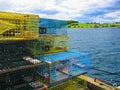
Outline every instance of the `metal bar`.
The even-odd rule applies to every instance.
[[[41,64],[29,65],[21,66],[17,68],[8,69],[4,70],[0,70],[0,74],[2,74],[15,71],[25,69],[35,67],[43,65],[45,63],[39,63]]]

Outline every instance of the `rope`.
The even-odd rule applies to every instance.
[[[107,71],[98,69],[94,67],[90,68],[97,71],[100,71],[111,75],[120,76],[120,74],[114,73]]]
[[[107,71],[98,69],[94,67],[91,68],[91,69],[102,72],[107,73],[109,75],[119,76],[120,78],[120,74],[114,73]],[[120,82],[119,80],[115,80],[118,82]]]

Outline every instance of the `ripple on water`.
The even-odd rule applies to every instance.
[[[84,52],[92,54],[91,55],[91,60],[92,64],[91,66],[96,68],[99,69],[108,71],[116,74],[116,75],[111,75],[103,72],[92,70],[92,69],[88,72],[90,76],[94,77],[98,77],[109,80],[110,81],[114,83],[120,84],[120,76],[117,76],[118,73],[119,75],[120,73],[120,34],[120,29],[114,28],[115,29],[109,28],[103,29],[99,28],[101,29],[72,29],[68,30],[68,34],[70,37],[70,48],[75,50]]]

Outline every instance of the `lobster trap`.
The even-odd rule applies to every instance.
[[[51,34],[62,35],[66,35],[67,33],[67,25],[66,21],[62,20],[56,20],[50,19],[40,18],[39,21],[39,34]]]
[[[27,51],[25,47],[25,42],[13,42],[9,43],[0,43],[0,68],[1,70],[7,68],[5,69],[10,68],[12,68],[17,67],[23,64],[31,64],[28,62],[23,60],[23,57],[27,55],[27,52],[25,51]]]
[[[63,35],[41,35],[39,38],[39,40],[33,41],[30,43],[29,42],[28,48],[33,55],[38,55],[49,54],[53,53],[62,52],[69,51],[69,38],[67,36]]]
[[[41,60],[47,63],[46,64],[46,65],[42,67],[38,67],[38,71],[39,75],[41,75],[44,79],[44,81],[46,81],[50,84],[52,84],[56,82],[63,81],[61,80],[69,79],[76,76],[83,74],[85,74],[90,68],[90,55],[85,53],[75,52],[60,52],[62,53],[51,54],[39,56],[37,56],[37,59]]]
[[[26,68],[30,67],[39,66],[37,65],[41,64],[41,62],[37,60],[36,60],[33,58],[32,57],[29,53],[26,47],[26,42],[24,41],[20,41],[22,42],[14,42],[4,43],[0,43],[0,74],[12,71]],[[30,60],[25,58],[26,57],[28,56],[32,58]]]
[[[15,42],[5,42],[0,43],[0,90],[17,90],[18,88],[27,87],[30,89],[28,90],[33,90],[34,86],[36,88],[38,87],[39,88],[43,86],[43,84],[40,84],[40,82],[37,83],[36,81],[39,76],[36,71],[37,71],[37,67],[42,65],[45,64],[40,61],[31,57],[27,50],[26,46],[26,42],[24,41],[17,41]],[[46,89],[42,89],[40,90],[44,90]],[[36,83],[35,85],[33,84]],[[36,85],[37,84],[39,85]]]
[[[13,40],[28,40],[35,39],[39,37],[39,23],[38,25],[39,21],[39,17],[37,15],[23,14],[14,13],[8,12],[0,12],[0,41]]]
[[[48,90],[47,87],[48,86],[46,86],[37,80],[38,76],[39,77],[37,73],[36,72],[36,68],[34,67],[35,68],[31,68],[23,69],[15,71],[2,74],[0,74],[0,90],[28,90],[26,89],[31,90]]]
[[[49,87],[49,90],[86,90],[87,86],[87,81],[83,80],[85,79],[80,78],[81,76],[74,78],[67,81],[64,81],[64,82],[51,87]]]

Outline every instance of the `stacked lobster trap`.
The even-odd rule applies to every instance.
[[[39,23],[39,38],[36,40],[35,40],[28,45],[28,47],[32,54],[36,56],[37,55],[42,55],[54,53],[61,52],[65,52],[69,51],[69,39],[67,35],[67,23],[65,21],[59,20],[46,19],[40,18]]]
[[[28,43],[39,38],[39,23],[38,25],[39,18],[37,15],[23,14],[14,13],[6,12],[0,12],[0,90],[20,90],[18,89],[24,90],[21,88],[25,87],[30,89],[28,90],[31,90],[39,88],[44,88],[40,90],[46,90],[47,86],[46,88],[41,82],[39,82],[37,78],[39,77],[39,76],[36,71],[37,71],[37,67],[43,65],[44,63],[38,60],[33,58],[33,57],[30,53],[28,48],[27,47]]]
[[[50,19],[40,18],[36,15],[26,14],[22,14],[6,12],[0,12],[0,90],[22,90],[26,88],[30,90],[45,90],[49,89],[47,87],[51,90],[50,88],[55,85],[63,82],[78,76],[86,73],[90,68],[90,55],[85,53],[70,51],[69,48],[69,38],[67,35],[67,22],[63,20],[56,20]]]
[[[40,18],[39,23],[39,33],[40,35],[38,40],[34,41],[31,43],[29,48],[31,52],[35,57],[37,59],[41,61],[45,62],[45,65],[38,67],[37,73],[41,76],[40,81],[44,82],[45,83],[50,87],[55,84],[59,82],[63,82],[64,80],[68,80],[74,77],[78,76],[82,74],[85,74],[90,68],[90,55],[85,53],[70,51],[69,48],[69,38],[67,35],[67,25],[66,21],[59,20],[55,20],[49,19]]]

